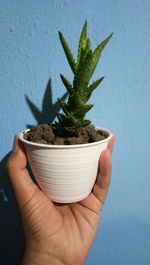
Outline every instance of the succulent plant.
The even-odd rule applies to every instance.
[[[88,100],[89,100],[92,93],[98,86],[102,81],[105,77],[102,77],[90,84],[89,83],[98,63],[102,52],[104,48],[109,41],[113,34],[111,34],[103,41],[99,44],[95,50],[92,50],[90,40],[87,36],[87,21],[85,21],[81,34],[79,41],[78,47],[78,51],[77,60],[75,60],[71,51],[62,33],[59,31],[59,37],[67,59],[70,66],[74,75],[74,79],[72,85],[64,75],[60,75],[62,81],[68,92],[68,97],[66,103],[63,99],[58,99],[63,112],[63,113],[57,113],[58,121],[53,124],[53,128],[56,134],[62,136],[68,136],[70,137],[75,135],[78,128],[88,126],[92,121],[85,119],[86,114],[93,106],[93,104],[87,104]]]

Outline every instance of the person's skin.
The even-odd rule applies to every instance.
[[[24,148],[21,142],[16,138],[15,138],[12,152],[7,162],[7,169],[15,194],[19,209],[21,214],[25,237],[26,241],[26,245],[24,255],[20,264],[23,265],[83,265],[88,253],[90,247],[95,237],[100,219],[101,215],[101,210],[106,198],[111,179],[111,172],[112,168],[111,161],[111,155],[114,143],[114,135],[109,143],[108,149],[102,152],[100,160],[100,170],[98,174],[97,180],[92,191],[88,197],[80,202],[68,204],[61,204],[53,203],[43,192],[37,185],[33,183],[26,168],[27,160]]]

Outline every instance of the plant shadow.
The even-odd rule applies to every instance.
[[[42,110],[40,111],[35,104],[31,101],[27,95],[25,95],[25,98],[28,105],[35,119],[36,119],[37,125],[45,123],[50,124],[54,121],[56,117],[56,112],[57,114],[60,110],[60,106],[58,101],[57,101],[54,103],[53,104],[52,97],[52,92],[51,79],[49,79],[47,84],[45,92],[43,98],[42,106]],[[61,98],[61,99],[65,100],[68,94],[67,95],[67,91]],[[36,126],[27,124],[27,128],[32,128],[30,127]]]
[[[14,265],[18,264],[21,257],[23,253],[24,247],[24,235],[20,216],[15,197],[6,169],[6,162],[10,154],[10,151],[0,162],[0,265]],[[38,125],[42,123],[46,123],[50,124],[55,120],[56,114],[60,110],[60,106],[58,102],[53,104],[52,99],[52,94],[51,79],[49,79],[46,88],[43,98],[42,105],[42,110],[40,111],[36,106],[29,98],[26,94],[25,98],[27,103]],[[36,183],[29,165],[27,167],[30,173],[32,180]],[[62,97],[63,100],[65,100],[67,96],[66,92]],[[34,125],[27,125],[28,129]]]

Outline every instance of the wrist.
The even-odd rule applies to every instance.
[[[73,257],[72,255],[68,257],[67,256],[64,252],[63,250],[63,254],[61,248],[55,247],[55,249],[51,248],[49,244],[44,244],[40,242],[27,241],[29,242],[27,243],[26,241],[26,245],[22,261],[19,265],[74,265],[79,264],[77,265],[82,265],[84,264],[84,260],[78,257]]]
[[[50,254],[42,252],[37,251],[32,249],[33,250],[29,249],[31,250],[25,250],[25,251],[22,261],[20,265],[65,265],[65,263],[60,260],[59,259],[59,258],[52,254]]]

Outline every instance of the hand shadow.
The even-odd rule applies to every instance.
[[[0,163],[0,265],[10,265],[10,264],[14,265],[18,264],[20,257],[21,257],[24,245],[24,236],[23,234],[21,220],[17,206],[14,194],[9,179],[5,166],[10,153],[8,153],[2,160]]]
[[[0,163],[0,265],[15,265],[19,263],[19,260],[22,255],[24,247],[24,237],[21,220],[18,208],[16,202],[12,187],[11,186],[5,165],[8,158],[10,154],[10,151],[2,160]],[[60,110],[60,106],[58,102],[52,104],[52,94],[51,81],[49,78],[46,88],[43,99],[42,106],[42,112],[37,108],[27,96],[25,96],[28,105],[32,113],[36,120],[37,124],[46,123],[50,124],[55,120],[56,114]],[[29,164],[27,167],[34,182],[36,182],[30,169]],[[66,92],[62,97],[63,100],[65,100],[67,96]],[[32,125],[27,125],[27,128],[34,126]]]

